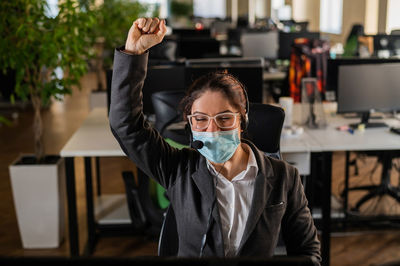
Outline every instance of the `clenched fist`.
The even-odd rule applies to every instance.
[[[167,31],[164,20],[160,20],[157,18],[140,18],[134,21],[129,31],[126,42],[125,47],[125,52],[138,55],[143,53],[150,48],[155,45],[162,41]]]

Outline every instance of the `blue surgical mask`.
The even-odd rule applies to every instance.
[[[227,161],[232,157],[240,143],[238,128],[232,130],[226,131],[204,132],[192,131],[193,135],[193,140],[195,141],[197,140],[203,142],[204,146],[200,149],[197,150],[210,161],[217,163],[223,163]]]

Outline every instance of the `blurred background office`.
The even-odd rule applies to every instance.
[[[400,126],[400,2],[396,0],[82,0],[21,0],[0,2],[0,220],[0,256],[55,258],[79,254],[94,258],[111,257],[132,258],[157,255],[157,244],[165,211],[169,203],[163,189],[151,181],[125,157],[110,134],[107,122],[112,76],[112,64],[114,49],[124,44],[129,27],[136,18],[156,16],[167,20],[168,32],[162,43],[150,49],[148,71],[143,90],[143,111],[147,120],[174,146],[181,148],[188,144],[178,104],[189,85],[202,74],[219,70],[231,72],[246,86],[250,102],[285,106],[286,118],[282,132],[281,147],[283,159],[299,168],[310,205],[321,238],[327,227],[322,218],[324,192],[328,191],[330,217],[327,255],[323,253],[325,265],[377,265],[400,261],[400,187],[400,134],[395,132]],[[330,164],[327,168],[331,177],[331,188],[322,182],[325,165],[319,156],[329,152]],[[54,170],[37,170],[37,165],[55,165]],[[43,172],[59,173],[45,180]],[[333,134],[343,141],[330,143]],[[34,166],[34,170],[26,170],[25,165]],[[277,249],[277,254],[285,254],[284,250]]]

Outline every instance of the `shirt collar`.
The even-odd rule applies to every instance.
[[[249,153],[248,161],[246,169],[233,178],[232,181],[242,181],[246,180],[255,179],[256,176],[258,172],[258,167],[254,152],[252,150],[248,144],[242,142],[241,144],[243,149],[247,152]],[[227,180],[227,179],[217,172],[214,166],[207,160],[206,159],[207,165],[207,167],[212,174],[218,178],[222,178]]]

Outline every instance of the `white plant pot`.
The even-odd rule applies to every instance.
[[[55,248],[59,246],[64,237],[64,230],[65,226],[64,222],[65,212],[64,208],[65,204],[65,170],[64,159],[60,158],[53,164],[19,164],[21,158],[27,156],[21,156],[9,167],[12,189],[18,224],[23,247],[31,249],[38,248]]]

